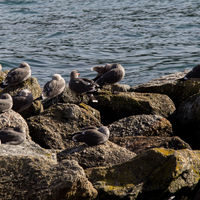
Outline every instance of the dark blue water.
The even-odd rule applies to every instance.
[[[35,0],[0,0],[0,61],[4,69],[10,69],[19,65],[23,60],[31,64],[33,76],[37,77],[41,86],[50,79],[51,75],[55,73],[61,73],[68,82],[71,70],[78,69],[83,77],[94,77],[95,73],[90,71],[91,67],[96,65],[115,62],[121,63],[126,68],[126,74],[125,78],[122,82],[127,84],[134,85],[139,84],[160,76],[178,71],[183,71],[185,68],[190,69],[200,62],[200,0],[122,0],[97,0]]]

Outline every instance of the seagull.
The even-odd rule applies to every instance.
[[[13,98],[13,105],[12,109],[17,112],[20,113],[24,111],[25,110],[30,107],[33,101],[33,97],[31,91],[28,89],[24,89],[20,91],[19,92],[19,93],[11,98]]]
[[[94,80],[98,85],[102,86],[108,84],[112,84],[116,83],[120,81],[124,78],[125,74],[125,71],[121,64],[116,63],[112,63],[114,64],[107,64],[104,66],[97,66],[90,69],[93,71],[94,71],[98,72],[97,76]]]
[[[11,109],[13,105],[13,101],[11,96],[9,96],[11,95],[7,93],[3,93],[0,97],[0,113],[2,113],[10,110]]]
[[[88,146],[92,146],[105,143],[109,138],[110,132],[107,126],[102,126],[98,128],[96,127],[88,127],[82,131],[77,133],[73,134],[72,139],[73,141],[78,142],[85,142]]]
[[[79,78],[79,74],[80,75],[77,70],[73,70],[70,75],[69,88],[74,92],[79,95],[84,94],[91,94],[91,96],[90,96],[93,102],[98,102],[95,98],[94,100],[93,93],[94,93],[98,91],[99,85],[97,84],[92,80],[85,78]]]
[[[6,88],[4,87],[16,85],[28,79],[31,75],[31,69],[28,63],[24,62],[22,62],[19,67],[15,68],[14,68],[8,72],[8,73],[5,79],[0,85],[1,88]]]
[[[198,64],[198,65],[194,67],[191,71],[186,74],[183,78],[177,80],[183,81],[190,80],[194,80],[199,81],[200,79],[200,64]]]
[[[46,101],[58,96],[60,94],[64,91],[65,85],[65,81],[60,74],[55,74],[52,76],[52,80],[49,81],[44,85],[42,95],[38,98],[33,101],[39,100],[43,100],[43,101],[45,100]]]
[[[92,80],[85,78],[79,78],[79,74],[80,75],[77,70],[73,70],[70,75],[70,77],[69,88],[73,91],[78,94],[82,94],[96,92],[98,88],[98,85]]]
[[[1,144],[17,145],[22,143],[22,141],[23,143],[26,137],[26,132],[24,127],[16,127],[12,128],[10,127],[6,127],[8,128],[1,129],[0,132],[0,138]]]

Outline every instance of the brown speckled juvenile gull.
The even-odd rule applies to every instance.
[[[12,108],[13,104],[13,102],[12,97],[7,93],[5,93],[1,95],[0,98],[0,113],[8,111]]]
[[[182,78],[178,80],[184,81],[189,80],[193,80],[200,81],[200,64],[199,64],[196,66]]]
[[[44,100],[48,100],[58,96],[60,94],[64,91],[65,85],[65,81],[60,74],[55,74],[52,76],[52,80],[49,81],[44,85],[42,95],[42,99]]]
[[[109,138],[110,133],[109,129],[105,126],[102,126],[98,128],[96,127],[89,127],[80,132],[73,134],[72,140],[76,142],[83,142],[90,146],[92,146],[105,143]]]
[[[1,88],[6,88],[4,87],[16,85],[28,79],[31,75],[31,69],[28,63],[24,62],[22,62],[19,67],[15,68],[14,68],[8,72],[8,73],[5,79],[0,85]]]
[[[16,128],[6,127],[8,128],[1,129],[0,132],[0,138],[1,144],[17,145],[22,143],[22,141],[23,143],[26,137],[26,132],[24,127],[14,127]]]
[[[92,80],[84,78],[78,78],[79,74],[77,70],[73,70],[70,75],[69,88],[73,91],[78,94],[92,93],[96,91],[97,91],[99,86]]]
[[[92,68],[92,70],[98,72],[98,74],[96,78],[94,78],[95,82],[99,85],[101,86],[109,84],[113,84],[118,82],[122,80],[123,79],[125,75],[125,71],[121,64],[117,64],[119,63],[115,63],[113,64],[107,64],[104,66],[97,66]]]
[[[29,107],[30,107],[33,101],[33,97],[31,91],[27,89],[22,89],[24,90],[19,91],[19,93],[11,98],[13,98],[13,105],[12,109],[17,112],[20,113],[25,110]]]

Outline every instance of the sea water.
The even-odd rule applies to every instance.
[[[75,0],[0,0],[0,64],[2,64],[4,70],[16,67],[23,61],[28,62],[32,69],[32,76],[36,77],[41,85],[44,85],[51,77],[55,73],[61,74],[68,83],[70,72],[74,69],[79,70],[81,77],[92,78],[96,75],[90,68],[97,65],[104,65],[107,63],[119,63],[123,65],[126,71],[126,75],[122,83],[131,85],[135,85],[146,82],[154,78],[186,69],[190,69],[200,62],[200,0],[111,0]]]

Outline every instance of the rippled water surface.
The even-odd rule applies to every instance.
[[[134,85],[177,71],[182,71],[186,68],[190,69],[199,63],[200,51],[200,0],[123,0],[97,0],[66,0],[0,0],[0,61],[4,69],[10,69],[19,65],[20,62],[26,61],[31,65],[33,76],[37,77],[42,86],[55,73],[61,73],[68,82],[70,71],[77,68],[80,72],[82,77],[94,77],[95,73],[90,71],[91,67],[96,65],[115,62],[121,63],[126,68],[126,76],[122,82],[127,84]]]

